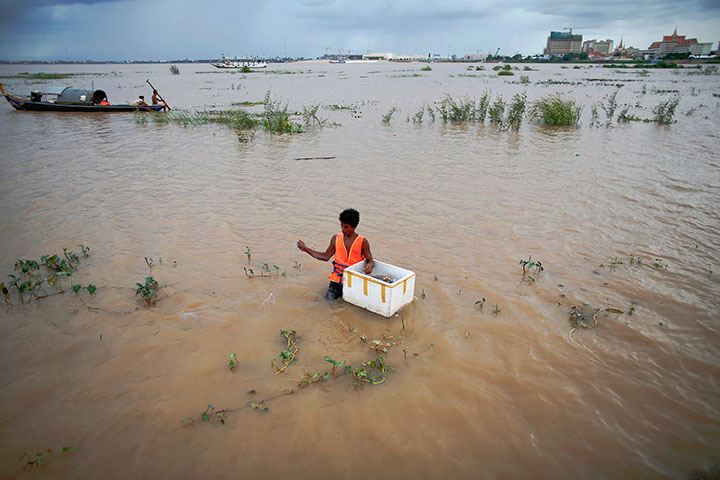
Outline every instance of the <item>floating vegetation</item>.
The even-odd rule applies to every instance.
[[[180,73],[179,68],[175,65],[170,65],[169,70],[173,75],[177,75]]]
[[[70,78],[83,75],[94,75],[90,73],[49,73],[41,72],[33,73],[25,72],[21,72],[14,75],[8,75],[0,76],[0,78],[18,78],[38,80],[50,80],[63,79]]]
[[[618,122],[625,122],[625,123],[633,121],[647,121],[643,119],[634,115],[631,111],[629,106],[624,106],[620,113],[618,117]]]
[[[583,83],[581,82],[561,81],[549,79],[550,80],[539,81],[535,83],[538,85],[580,85]]]
[[[514,76],[514,74],[512,71],[508,70],[502,70],[498,72],[498,76]]]
[[[240,102],[236,102],[231,104],[234,106],[239,106],[248,107],[260,105],[264,105],[266,103],[263,101],[244,101]]]
[[[532,106],[529,113],[531,117],[537,122],[545,125],[564,126],[576,126],[579,122],[583,107],[576,104],[573,99],[565,100],[558,94],[552,96],[544,97],[536,101]]]
[[[573,335],[579,328],[588,329],[595,329],[599,324],[598,316],[604,313],[632,315],[636,306],[631,304],[627,312],[616,308],[594,309],[585,303],[582,307],[575,306],[571,306],[568,319],[570,324],[571,329],[568,333],[568,337],[571,342],[581,348],[585,348],[574,340]]]
[[[28,295],[27,300],[46,298],[51,295],[44,287],[51,288],[55,290],[52,294],[63,294],[62,277],[69,277],[77,270],[80,260],[79,256],[66,248],[63,248],[63,258],[56,254],[51,256],[43,255],[39,261],[28,259],[18,259],[14,266],[14,274],[10,274],[8,283],[0,282],[0,290],[7,305],[12,305],[14,293],[21,304],[25,304],[25,296]],[[81,289],[85,289],[92,295],[98,288],[90,283],[87,287],[77,284],[72,286],[73,291],[77,294]],[[80,244],[83,258],[89,256],[89,247]],[[44,295],[39,295],[40,291]]]
[[[683,66],[673,62],[660,61],[660,62],[654,64],[648,63],[628,65],[626,64],[605,64],[601,66],[604,68],[626,69],[655,68],[659,69],[668,68],[676,69],[681,68],[685,68]],[[696,67],[686,67],[689,68],[698,68]]]
[[[520,84],[525,85],[531,84],[530,83],[530,77],[527,75],[521,75],[520,78]]]
[[[423,67],[419,70],[424,71],[432,71],[432,68],[428,65],[427,65]]]

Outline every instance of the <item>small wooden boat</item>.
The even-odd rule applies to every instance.
[[[9,94],[4,89],[0,82],[0,91],[9,103],[17,110],[40,111],[89,112],[111,112],[160,111],[166,108],[166,103],[151,105],[141,105],[119,104],[115,105],[107,103],[105,91],[100,90],[88,90],[69,87],[46,87],[41,90],[34,90],[28,98]]]

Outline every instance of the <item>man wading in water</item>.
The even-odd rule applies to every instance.
[[[355,230],[359,222],[359,212],[351,208],[343,211],[339,217],[342,232],[331,238],[329,246],[325,252],[321,252],[311,249],[301,240],[297,240],[297,245],[300,250],[321,261],[327,261],[334,256],[332,272],[329,276],[330,284],[325,296],[326,300],[334,300],[342,297],[342,288],[343,272],[345,268],[366,259],[364,271],[367,275],[372,272],[374,263],[369,244],[366,238],[357,234]]]

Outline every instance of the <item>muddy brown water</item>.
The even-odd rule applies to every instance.
[[[66,284],[96,284],[97,293],[68,293],[1,309],[0,338],[4,360],[0,369],[0,470],[3,478],[24,478],[22,455],[46,451],[39,469],[54,478],[357,478],[681,478],[711,462],[720,445],[719,301],[720,105],[717,76],[689,71],[646,71],[543,65],[508,78],[445,63],[420,72],[421,64],[326,64],[309,62],[275,66],[253,74],[220,72],[207,65],[180,65],[180,75],[171,75],[166,65],[52,66],[0,66],[5,88],[23,94],[39,85],[13,76],[20,72],[75,72],[76,78],[42,83],[103,88],[114,104],[150,94],[147,77],[175,109],[229,108],[233,102],[261,101],[267,91],[294,110],[320,103],[319,116],[340,125],[291,136],[259,132],[247,143],[219,124],[183,127],[139,120],[131,114],[64,114],[19,112],[0,106],[0,226],[0,272],[6,281],[15,261],[90,246],[90,255]],[[359,232],[368,238],[375,258],[416,272],[415,300],[389,320],[340,301],[330,304],[322,300],[331,267],[298,251],[296,239],[322,250],[339,230],[337,214],[349,205],[361,211]],[[407,117],[447,95],[479,98],[485,90],[507,99],[524,90],[530,102],[557,91],[585,106],[579,129],[541,127],[525,121],[518,132],[500,132],[490,125],[407,122]],[[396,342],[384,356],[393,369],[382,384],[356,389],[348,374],[300,389],[298,380],[304,373],[332,372],[325,356],[356,366],[374,357],[370,341]],[[672,126],[638,122],[591,127],[593,102],[606,103],[616,90],[618,103],[649,119],[656,104],[678,94],[681,98]],[[280,330],[296,330],[299,353],[285,374],[276,375],[271,363],[285,346]],[[156,306],[147,308],[135,294],[135,285],[150,273],[143,257],[155,259],[151,273],[161,285]],[[598,326],[569,333],[571,307],[598,313]],[[519,261],[530,257],[543,263],[544,271],[525,281]],[[225,425],[200,419],[208,403],[225,410]],[[278,266],[285,276],[257,277],[263,263]],[[393,107],[398,108],[388,126],[380,120]],[[234,352],[239,364],[231,373],[226,362]],[[242,268],[250,266],[257,276],[248,280]],[[249,406],[264,401],[268,411]]]

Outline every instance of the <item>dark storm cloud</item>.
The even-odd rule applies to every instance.
[[[0,59],[42,59],[62,54],[62,58],[126,59],[213,58],[221,53],[266,55],[319,56],[331,49],[360,52],[371,50],[408,54],[435,52],[462,54],[479,50],[484,52],[501,46],[504,52],[541,53],[550,31],[562,31],[569,28],[590,38],[613,38],[618,42],[621,37],[641,49],[678,27],[678,33],[707,42],[715,40],[720,10],[720,0],[608,0],[601,2],[586,0],[243,0],[166,1],[162,0],[36,0],[20,1],[0,0]],[[138,21],[159,20],[150,28],[138,28]]]

